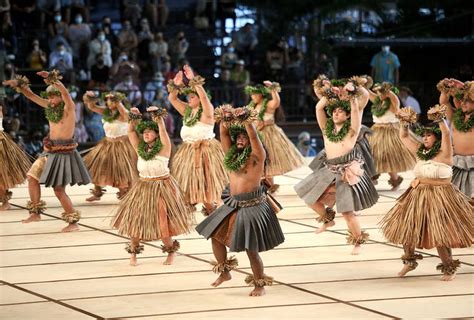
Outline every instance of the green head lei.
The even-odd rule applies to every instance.
[[[193,94],[198,95],[197,91],[192,88],[188,86],[185,87],[181,89],[181,94],[186,95]],[[209,91],[206,90],[206,94],[209,100],[213,99],[212,98],[212,96]]]
[[[421,137],[426,133],[434,133],[438,140],[440,140],[442,136],[440,128],[437,126],[423,126],[419,125],[415,130],[415,134]]]
[[[330,80],[331,85],[334,86],[338,87],[342,87],[346,85],[348,81],[348,79],[344,78],[340,79],[334,79]]]
[[[102,92],[101,97],[101,98],[105,103],[107,99],[111,99],[113,101],[123,101],[126,99],[126,95],[120,92],[114,91],[110,91],[112,92]]]
[[[42,91],[40,94],[41,97],[45,99],[46,99],[50,96],[61,96],[61,92],[55,87],[51,85],[47,87],[46,91]]]
[[[327,113],[329,117],[333,117],[332,116],[333,111],[337,108],[340,108],[350,113],[351,111],[351,106],[349,101],[337,99],[331,99],[329,103],[326,107]]]
[[[263,96],[263,98],[271,99],[271,93],[269,88],[260,84],[259,84],[255,86],[246,86],[244,90],[246,94],[250,96],[255,94],[259,94]]]
[[[153,121],[147,120],[143,121],[142,121],[136,126],[136,130],[139,134],[143,134],[143,132],[147,129],[152,130],[158,133],[159,133],[159,129],[157,124]]]
[[[372,88],[373,91],[376,91],[381,89],[384,87],[389,87],[392,92],[397,95],[399,94],[399,89],[391,84],[392,83],[387,82],[383,82],[381,83],[375,83]]]

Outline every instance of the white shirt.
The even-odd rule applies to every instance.
[[[117,121],[111,122],[107,122],[103,121],[103,126],[106,137],[111,138],[116,138],[129,135],[128,134],[128,123],[126,122]]]
[[[191,127],[183,125],[180,133],[181,137],[184,142],[194,142],[202,140],[209,140],[215,138],[214,129],[214,125],[205,124],[199,120],[195,125]]]
[[[169,158],[158,155],[157,154],[154,158],[147,161],[138,156],[137,167],[139,172],[139,176],[143,178],[155,178],[162,177],[168,175],[170,171],[168,166],[169,162]]]
[[[417,178],[422,178],[439,179],[450,178],[452,175],[452,167],[446,164],[429,160],[427,161],[419,160],[416,164],[413,170],[414,174]]]
[[[377,116],[373,115],[373,122],[377,124],[390,123],[398,123],[399,121],[396,117],[394,113],[389,110],[387,110],[387,111],[384,115],[380,117],[375,117]]]

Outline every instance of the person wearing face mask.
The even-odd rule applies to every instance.
[[[127,98],[130,102],[132,106],[137,106],[142,100],[142,94],[138,85],[135,84],[133,80],[133,76],[131,74],[127,74],[124,79],[124,81],[118,83],[114,88],[115,91],[121,91],[127,94]]]
[[[300,153],[305,157],[312,157],[316,156],[316,152],[314,148],[311,145],[311,137],[309,133],[305,131],[299,134],[298,139],[297,148]]]
[[[132,59],[132,58],[126,51],[122,51],[115,62],[112,66],[110,72],[110,78],[112,85],[115,85],[129,75],[131,75],[134,82],[139,83],[141,69]]]
[[[42,30],[45,25],[46,18],[48,18],[52,16],[54,17],[55,13],[61,10],[61,1],[59,0],[37,0],[39,1],[35,1],[37,10],[40,12],[40,26]],[[17,1],[20,3],[23,1]]]
[[[129,20],[125,20],[122,24],[122,28],[118,35],[118,46],[120,50],[128,52],[132,55],[133,55],[137,48],[138,44],[138,39],[137,35],[133,29],[131,24]]]
[[[157,32],[155,36],[153,41],[149,43],[148,50],[152,60],[152,63],[155,73],[161,71],[163,63],[164,63],[165,59],[169,58],[168,53],[168,43],[164,40],[163,33]]]
[[[107,83],[109,79],[109,73],[110,69],[107,65],[106,67],[104,57],[100,52],[96,57],[96,62],[91,68],[91,78],[87,87],[91,89],[96,87],[102,90],[108,90]]]
[[[371,74],[373,79],[375,83],[387,82],[398,86],[399,80],[399,69],[401,65],[398,56],[390,51],[390,46],[386,45],[382,46],[382,50],[373,56],[370,64],[372,68]]]
[[[88,6],[86,5],[84,0],[61,0],[62,10],[64,14],[64,20],[68,23],[70,23],[71,17],[71,11],[80,12],[83,17],[84,17],[84,20],[87,24],[89,21],[89,16],[90,14]]]
[[[221,59],[221,67],[224,69],[231,70],[238,59],[238,55],[236,54],[235,49],[234,43],[230,42],[228,45],[226,52],[222,54]]]
[[[171,57],[174,63],[175,63],[182,59],[186,59],[186,53],[189,47],[189,44],[185,37],[185,33],[181,31],[176,34],[176,35],[175,39],[171,42],[170,47],[170,49]]]
[[[60,12],[56,12],[54,15],[54,21],[49,23],[48,28],[50,41],[49,39],[49,45],[50,51],[54,50],[59,42],[63,43],[68,50],[70,50],[70,46],[66,39],[68,38],[69,34],[69,29],[68,24],[63,21],[62,17]]]
[[[89,47],[89,54],[87,60],[87,65],[90,70],[96,62],[96,57],[100,54],[103,59],[104,66],[111,67],[112,65],[112,51],[110,42],[106,38],[105,31],[100,30],[97,34],[96,38],[90,42]]]
[[[61,73],[66,74],[73,70],[73,62],[72,55],[68,52],[66,50],[64,43],[58,42],[55,51],[51,52],[49,59],[49,69],[58,69]]]
[[[29,55],[28,54],[27,61],[28,63],[30,68],[36,70],[42,70],[46,67],[47,61],[47,57],[45,52],[40,48],[38,39],[33,40],[33,48]]]
[[[88,24],[84,23],[82,17],[79,13],[75,18],[74,23],[69,26],[69,32],[68,34],[72,49],[74,57],[82,61],[81,54],[86,47],[90,40],[92,32]]]

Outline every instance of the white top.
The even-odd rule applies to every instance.
[[[264,113],[263,120],[264,121],[274,120],[275,118],[274,119],[274,114],[268,113]]]
[[[146,161],[140,157],[138,157],[137,168],[139,172],[139,176],[143,178],[156,178],[165,176],[169,175],[170,171],[168,166],[169,162],[169,158],[157,155],[152,159]]]
[[[418,178],[443,179],[452,177],[452,167],[446,164],[429,160],[427,161],[419,160],[416,164],[413,170],[415,176]]]
[[[128,135],[128,122],[115,121],[111,122],[107,122],[103,121],[103,126],[105,133],[106,137],[111,138],[117,138]]]
[[[3,131],[4,131],[3,124],[3,117],[0,117],[0,132]]]
[[[377,117],[373,115],[373,122],[377,124],[390,123],[398,123],[399,121],[393,112],[389,110],[387,110],[387,111],[383,116],[379,117]]]
[[[199,120],[195,125],[191,127],[183,125],[180,133],[181,137],[184,142],[195,142],[201,140],[209,140],[215,138],[214,129],[214,125],[205,124]]]

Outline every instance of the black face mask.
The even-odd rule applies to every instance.
[[[97,60],[97,64],[99,65],[103,65],[104,64],[104,60]]]

